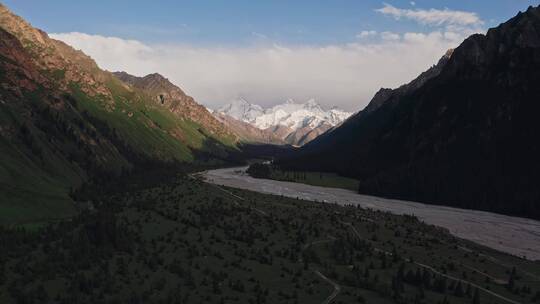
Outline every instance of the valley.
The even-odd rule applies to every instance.
[[[540,109],[540,7],[531,7],[481,34],[485,22],[474,12],[416,8],[414,0],[402,9],[383,2],[383,8],[364,8],[367,13],[385,15],[393,23],[403,18],[444,32],[424,33],[354,30],[354,41],[340,44],[282,45],[253,30],[246,14],[232,22],[261,40],[252,45],[221,43],[230,24],[218,18],[238,14],[232,1],[205,22],[217,27],[207,33],[179,17],[186,11],[196,17],[187,0],[182,8],[162,1],[157,18],[153,3],[138,3],[114,12],[114,22],[145,6],[145,11],[122,25],[95,21],[106,15],[87,10],[92,25],[128,30],[136,20],[135,34],[147,33],[148,42],[76,32],[47,34],[0,3],[0,304],[142,304],[237,303],[260,304],[352,304],[517,304],[540,303],[540,125],[536,117]],[[338,108],[356,109],[362,103],[349,97],[373,94],[379,72],[387,82],[401,69],[363,71],[375,59],[381,67],[390,65],[377,56],[399,51],[390,61],[418,71],[410,46],[425,47],[442,57],[414,79],[396,88],[380,88],[365,108],[352,112]],[[37,1],[11,4],[50,29],[62,25],[77,28],[76,10],[53,10],[64,18],[50,18]],[[202,39],[191,45],[160,42],[160,36]],[[289,25],[285,37],[312,36],[296,25]],[[157,28],[147,20],[185,23]],[[303,22],[304,7],[298,15],[279,14]],[[205,40],[217,33],[211,49]],[[345,60],[345,68],[328,68]],[[277,4],[264,4],[265,11]]]

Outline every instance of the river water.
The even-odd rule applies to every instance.
[[[342,204],[351,204],[376,210],[388,211],[395,214],[405,214],[414,215],[424,222],[446,228],[455,236],[472,241],[497,250],[533,260],[540,260],[540,221],[503,215],[487,212],[424,204],[420,203],[362,195],[349,190],[314,186],[297,183],[252,178],[245,173],[246,167],[238,167],[206,171],[201,174],[207,182],[237,188],[260,192],[310,200]]]

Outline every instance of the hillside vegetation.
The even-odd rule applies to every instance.
[[[83,183],[95,178],[105,179],[117,177],[137,164],[152,161],[173,162],[226,161],[232,153],[236,153],[236,137],[200,105],[163,77],[151,88],[140,88],[124,82],[109,72],[101,70],[91,58],[61,42],[50,38],[43,32],[35,28],[0,4],[0,189],[2,193],[0,200],[0,223],[17,223],[62,218],[75,214],[76,208],[69,194]]]
[[[496,252],[456,238],[439,228],[427,225],[410,216],[399,216],[352,207],[312,202],[221,187],[201,182],[184,175],[162,177],[168,170],[145,170],[139,178],[130,177],[111,187],[99,187],[101,195],[94,200],[94,208],[69,221],[56,224],[34,232],[17,229],[0,231],[0,291],[0,303],[315,303],[325,303],[328,298],[334,303],[494,303],[533,303],[540,300],[540,264]]]

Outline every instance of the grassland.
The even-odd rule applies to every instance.
[[[179,177],[146,189],[105,195],[95,203],[95,208],[72,220],[32,232],[5,230],[0,232],[0,243],[5,248],[0,255],[0,303],[326,303],[328,299],[333,303],[530,303],[539,298],[540,284],[540,264],[504,254],[455,238],[442,229],[427,225],[410,216],[399,216],[352,207],[318,203],[210,185],[186,176]]]
[[[71,200],[68,196],[69,189],[64,185],[45,172],[40,169],[21,153],[17,153],[17,150],[12,148],[7,142],[0,138],[0,147],[3,151],[0,155],[0,191],[1,195],[0,202],[0,224],[7,224],[22,223],[29,220],[38,221],[69,217],[75,215],[75,209]]]
[[[75,215],[75,209],[71,200],[68,195],[70,186],[80,183],[83,179],[81,169],[59,157],[51,151],[47,141],[39,131],[34,129],[27,129],[26,136],[15,137],[0,135],[0,224],[10,224],[32,221],[47,221],[53,219],[64,218]],[[23,125],[24,119],[21,114],[4,104],[0,104],[0,129],[4,128],[8,132]],[[29,98],[28,104],[34,102],[33,98]]]
[[[205,150],[205,142],[209,137],[201,131],[203,127],[187,119],[180,118],[166,109],[153,104],[149,97],[140,92],[127,91],[119,82],[119,80],[113,78],[107,83],[114,97],[114,103],[99,96],[90,97],[82,92],[76,84],[72,84],[71,88],[79,109],[95,119],[105,123],[120,138],[128,145],[146,156],[164,160],[191,161],[195,160],[192,149]],[[214,138],[215,141],[223,143],[224,147],[233,148],[233,143],[229,139]],[[219,153],[222,151],[205,151]]]

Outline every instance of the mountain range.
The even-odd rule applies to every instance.
[[[155,74],[137,77],[122,73],[111,73],[100,69],[90,57],[60,41],[52,39],[44,32],[35,28],[0,4],[0,193],[0,222],[17,222],[42,218],[60,218],[74,213],[75,207],[69,193],[82,184],[97,178],[101,180],[118,177],[138,164],[153,162],[185,163],[211,159],[223,160],[236,151],[237,136],[200,105],[161,75]]]
[[[288,169],[336,172],[360,180],[359,189],[361,193],[505,213],[540,218],[540,189],[537,184],[540,179],[540,121],[537,116],[540,110],[540,8],[531,7],[525,12],[521,12],[515,17],[484,34],[475,34],[466,39],[460,46],[444,55],[437,64],[409,83],[396,89],[380,89],[365,109],[351,117],[340,126],[320,136],[291,155],[278,160],[278,164]]]
[[[222,117],[227,116],[237,121],[241,121],[264,131],[265,136],[262,138],[272,138],[272,142],[276,143],[275,139],[276,137],[283,143],[301,146],[346,120],[352,113],[335,108],[328,110],[324,110],[313,98],[303,103],[298,103],[289,98],[285,103],[276,105],[266,109],[258,105],[250,103],[244,99],[239,99],[231,103],[225,105],[214,111],[215,115]]]
[[[536,186],[540,176],[540,122],[537,118],[540,106],[540,9],[532,7],[483,35],[473,34],[457,48],[449,51],[432,67],[407,84],[395,89],[380,89],[365,109],[354,114],[334,108],[327,111],[312,99],[300,104],[292,100],[266,109],[243,100],[238,100],[211,112],[162,75],[155,73],[140,77],[123,72],[110,73],[99,68],[92,58],[35,28],[0,4],[0,193],[0,222],[9,223],[68,217],[77,212],[71,194],[82,185],[95,180],[106,181],[119,178],[135,167],[197,163],[217,165],[232,161],[245,142],[297,145],[302,147],[288,154],[287,149],[263,146],[264,153],[278,151],[282,155],[275,163],[285,169],[333,172],[358,179],[361,193],[505,213],[540,218],[540,189]],[[250,153],[256,156],[259,146]]]

